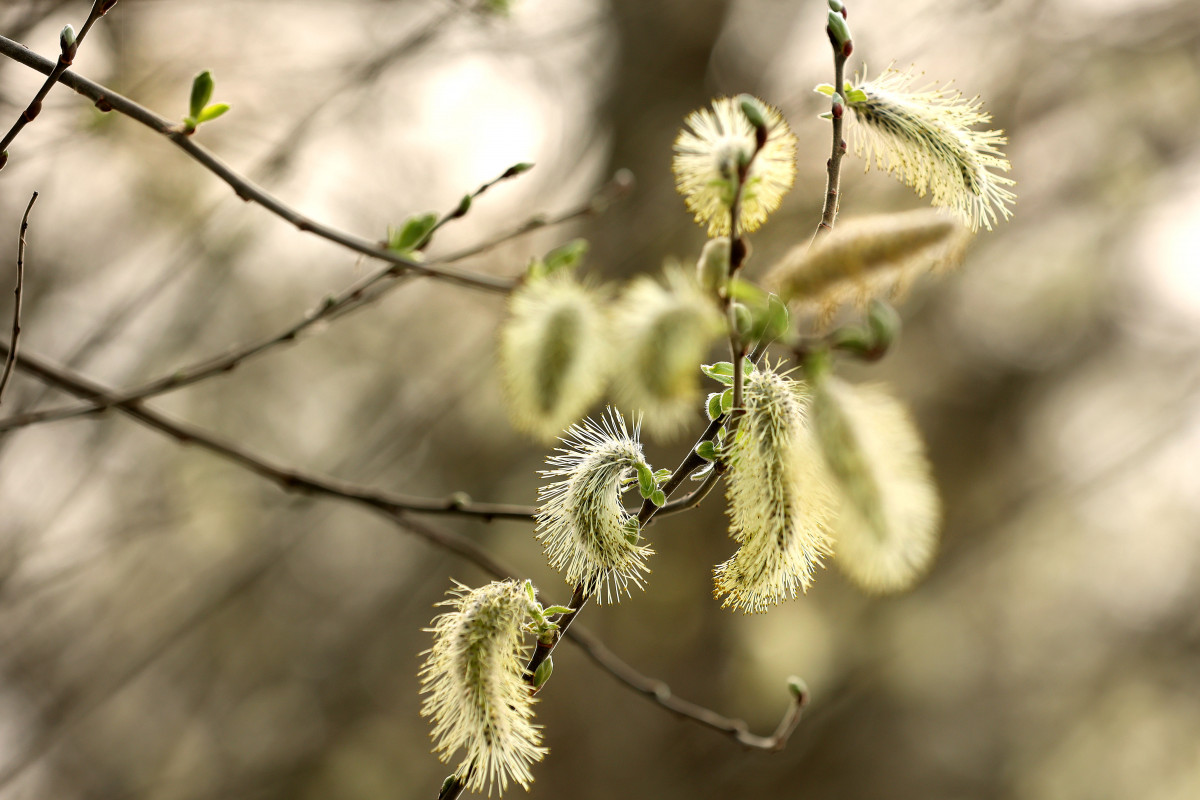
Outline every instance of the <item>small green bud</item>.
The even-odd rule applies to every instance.
[[[205,70],[194,76],[191,92],[189,111],[189,116],[194,119],[198,119],[211,98],[214,88],[214,80],[210,70]]]
[[[587,239],[578,238],[570,241],[548,252],[543,259],[546,276],[561,270],[574,268],[581,263],[588,250],[589,246]]]
[[[520,162],[510,167],[502,174],[501,179],[507,179],[525,173],[534,167],[533,162]]]
[[[830,10],[834,11],[839,12],[843,11],[845,7],[843,3],[838,0],[828,0],[828,6]]]
[[[805,681],[797,676],[790,676],[787,681],[789,691],[797,701],[806,700],[809,696],[809,690]]]
[[[730,388],[721,393],[720,398],[721,409],[722,413],[730,413],[733,408],[733,389]]]
[[[719,237],[710,240],[705,244],[697,264],[697,276],[699,284],[707,291],[715,295],[725,285],[729,270],[731,245],[728,237]]]
[[[451,217],[456,219],[465,216],[471,208],[472,200],[471,195],[464,195]]]
[[[68,64],[72,63],[78,47],[76,34],[72,26],[68,24],[62,30],[60,34],[60,45],[61,59],[64,63]]]
[[[439,798],[447,796],[450,791],[458,783],[458,777],[454,773],[445,778],[439,792]]]
[[[540,689],[552,675],[553,669],[553,663],[552,656],[548,656],[536,669],[533,678],[533,685],[535,689]]]
[[[827,31],[831,41],[843,56],[849,56],[853,48],[852,37],[845,18],[840,12],[831,10],[828,14]]]
[[[749,335],[753,329],[754,323],[753,315],[747,305],[736,301],[731,304],[731,308],[735,331],[743,339]]]
[[[649,498],[654,505],[660,508],[666,504],[666,497],[664,492],[660,489],[656,489]]]

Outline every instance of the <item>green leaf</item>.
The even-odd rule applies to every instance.
[[[706,411],[710,420],[716,420],[722,413],[721,393],[712,393],[707,396]]]
[[[210,70],[204,70],[195,76],[192,83],[189,108],[190,117],[199,120],[204,109],[211,98],[214,87],[214,81]]]
[[[823,83],[818,85],[814,89],[815,92],[831,97],[834,93],[834,87],[830,84]]]
[[[733,383],[733,366],[732,362],[721,361],[710,365],[701,365],[702,372],[709,377],[723,384],[730,385]]]
[[[672,470],[664,468],[654,472],[655,481],[660,485],[670,479],[672,475]]]
[[[580,263],[586,254],[589,246],[586,239],[575,239],[550,251],[543,259],[545,267],[545,275],[549,275],[560,270],[574,268]]]
[[[545,615],[562,614],[571,613],[572,609],[568,607],[559,605],[555,605],[544,608],[543,611]]]
[[[714,470],[714,463],[709,462],[695,472],[690,476],[692,481],[702,481]]]
[[[760,304],[765,303],[767,294],[763,289],[752,283],[741,279],[735,278],[729,282],[729,294],[731,298],[752,304]]]
[[[649,467],[643,463],[636,464],[640,495],[644,498],[648,498],[657,487],[653,474]]]
[[[433,228],[437,221],[437,213],[432,213],[410,216],[399,230],[389,227],[388,238],[388,249],[401,252],[410,251],[419,245]]]
[[[547,656],[547,658],[539,665],[535,671],[533,679],[533,684],[535,688],[539,688],[543,686],[550,677],[553,671],[553,662],[551,656]]]
[[[867,94],[861,89],[849,89],[845,94],[846,103],[863,103],[867,102],[868,98]]]
[[[788,329],[789,316],[786,305],[775,295],[771,293],[768,297],[766,305],[755,309],[753,330],[753,337],[759,341],[772,341],[782,336]]]
[[[666,504],[666,498],[665,494],[662,490],[656,489],[649,498],[654,505],[660,508]]]
[[[695,449],[696,454],[707,461],[713,461],[718,457],[714,443],[706,440],[700,443]]]
[[[722,413],[730,413],[733,408],[733,396],[734,390],[730,388],[721,393],[720,400]]]
[[[229,104],[222,103],[206,105],[196,118],[197,124],[214,120],[227,112],[230,108]]]

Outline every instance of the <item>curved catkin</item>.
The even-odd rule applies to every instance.
[[[665,273],[665,286],[647,277],[636,279],[622,296],[614,312],[616,351],[621,354],[625,367],[614,375],[617,393],[622,405],[640,411],[643,416],[643,428],[652,434],[668,437],[678,433],[690,419],[697,417],[702,410],[699,367],[716,337],[725,329],[723,317],[713,299],[703,293],[693,278],[678,268],[668,268]]]
[[[794,247],[765,277],[764,282],[786,302],[813,306],[828,315],[846,301],[865,304],[870,298],[905,290],[921,273],[948,268],[960,262],[965,250],[966,230],[951,218],[932,210],[917,210],[908,212],[845,220],[832,232],[817,240],[811,247],[807,244]]]
[[[523,645],[522,627],[530,600],[521,583],[508,580],[473,589],[460,585],[442,605],[451,609],[433,621],[434,642],[421,669],[422,716],[432,717],[436,754],[447,763],[460,748],[466,752],[456,770],[456,775],[465,776],[468,790],[479,792],[497,787],[501,795],[510,780],[527,789],[532,779],[530,767],[548,752],[541,744],[541,729],[532,723],[534,699],[523,677],[529,649]]]
[[[747,377],[744,394],[745,411],[735,435],[726,448],[729,511],[732,537],[741,545],[734,556],[714,570],[716,596],[725,596],[723,606],[758,613],[809,588],[815,569],[829,550],[828,526],[833,513],[832,500],[808,419],[808,391],[804,385],[769,370],[756,370]]]
[[[919,433],[905,408],[880,385],[851,385],[830,375],[819,380],[814,390],[813,415],[821,450],[841,492],[842,506],[834,531],[834,560],[852,580],[871,591],[886,592],[908,588],[927,568],[935,552],[941,507]]]
[[[855,91],[849,92],[848,103],[858,121],[855,153],[866,158],[868,169],[873,158],[878,166],[901,179],[921,196],[931,193],[933,205],[953,210],[973,232],[982,225],[989,230],[1002,218],[1008,219],[1016,196],[1008,189],[1014,181],[997,173],[1009,171],[1010,165],[999,146],[1008,143],[1001,130],[974,131],[973,126],[990,122],[991,115],[983,111],[978,98],[964,99],[960,93],[943,88],[910,89],[915,75],[890,68],[879,77],[869,81],[862,79],[855,87],[866,99],[857,99]]]
[[[608,325],[595,293],[566,274],[559,273],[547,278],[530,281],[512,294],[509,315],[500,332],[499,359],[510,417],[514,426],[543,440],[553,440],[569,425],[583,416],[602,391],[607,376],[608,356]]]
[[[619,601],[622,594],[629,595],[629,584],[640,587],[648,568],[644,561],[654,551],[638,542],[636,522],[621,505],[622,482],[638,464],[645,464],[636,426],[631,436],[622,416],[612,408],[600,424],[588,419],[570,428],[561,448],[546,463],[553,468],[540,473],[545,477],[559,479],[539,489],[540,506],[536,515],[536,537],[542,544],[551,567],[564,574],[568,584],[583,586],[587,596],[594,596],[598,603]]]
[[[699,109],[689,114],[675,142],[672,166],[678,190],[698,224],[706,226],[710,237],[729,235],[733,200],[737,192],[738,165],[753,158],[742,191],[738,228],[743,232],[755,231],[778,206],[794,182],[796,138],[777,109],[757,101],[766,123],[767,139],[761,150],[755,155],[755,130],[741,109],[738,98],[723,97],[713,100],[711,108]]]

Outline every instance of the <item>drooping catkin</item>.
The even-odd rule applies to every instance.
[[[581,584],[588,595],[599,603],[619,601],[622,594],[629,595],[629,585],[641,588],[644,576],[650,572],[644,561],[654,550],[639,542],[636,519],[626,513],[621,503],[622,482],[640,464],[645,464],[636,424],[631,435],[621,414],[611,407],[600,423],[588,420],[572,426],[562,440],[565,444],[546,460],[551,468],[540,473],[547,478],[560,478],[539,489],[540,506],[536,515],[536,537],[542,544],[551,567],[563,574],[568,584]]]
[[[441,605],[451,609],[433,620],[434,645],[427,652],[420,674],[424,698],[421,715],[432,718],[435,750],[443,762],[449,762],[460,748],[466,754],[455,770],[471,791],[488,791],[496,786],[502,795],[510,780],[527,789],[532,779],[530,767],[548,752],[541,744],[541,729],[532,723],[534,699],[523,677],[529,649],[523,645],[523,625],[530,600],[523,585],[510,579],[473,589],[460,584]]]
[[[724,331],[724,319],[712,296],[705,294],[693,278],[678,267],[669,267],[665,272],[665,286],[646,276],[636,279],[622,296],[614,313],[616,351],[621,354],[626,367],[615,374],[616,387],[621,404],[642,412],[644,429],[656,435],[669,436],[676,434],[687,422],[701,414],[700,365],[715,338]]]
[[[965,99],[959,92],[943,87],[910,88],[918,75],[890,68],[873,80],[860,79],[846,97],[858,123],[855,150],[861,156],[896,176],[922,196],[931,193],[933,205],[953,210],[973,232],[982,225],[990,231],[999,220],[1011,217],[1015,195],[1008,188],[1016,182],[998,173],[1010,171],[1010,163],[999,148],[1008,142],[1002,131],[973,129],[992,120],[977,98]]]
[[[569,425],[581,418],[603,390],[609,364],[608,323],[595,291],[576,281],[569,273],[559,272],[545,278],[530,280],[511,295],[509,315],[501,330],[499,356],[507,403],[514,426],[546,441],[553,440]]]
[[[823,376],[814,382],[813,415],[818,441],[831,473],[835,476],[841,498],[840,511],[834,530],[834,561],[850,577],[867,590],[885,592],[907,589],[927,569],[935,551],[940,515],[940,504],[920,436],[906,409],[880,385],[852,385],[833,376]]]
[[[808,390],[804,385],[769,369],[756,369],[746,377],[744,393],[745,412],[723,455],[728,465],[728,496],[732,535],[740,546],[734,556],[714,569],[715,595],[724,597],[723,606],[758,613],[809,588],[821,559],[830,552],[829,526],[833,513],[832,499],[808,418]]]
[[[931,210],[918,210],[908,212],[842,220],[834,231],[820,238],[812,245],[800,245],[789,251],[764,279],[764,283],[786,302],[810,306],[828,316],[840,305],[851,301],[863,305],[871,298],[903,292],[921,273],[945,269],[961,262],[968,234],[963,227],[944,214]]]

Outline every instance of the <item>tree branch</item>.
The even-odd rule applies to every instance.
[[[0,373],[0,402],[2,402],[3,394],[10,377],[17,358],[21,328],[20,323],[24,278],[24,257],[26,245],[26,234],[30,212],[38,196],[38,192],[34,191],[30,199],[21,221],[16,264],[16,282],[14,292],[14,308],[10,342],[2,373]]]
[[[410,272],[474,288],[503,293],[510,292],[515,285],[513,280],[415,261],[356,235],[325,225],[302,214],[237,173],[184,133],[180,127],[112,90],[81,77],[70,71],[64,71],[56,80],[95,102],[99,108],[118,112],[166,137],[206,169],[228,184],[241,199],[258,205],[304,232],[308,232],[352,251],[390,263],[401,271]],[[0,54],[47,75],[53,72],[54,64],[6,37],[0,36]]]
[[[41,110],[42,102],[56,82],[72,63],[76,52],[94,23],[116,4],[117,0],[94,0],[93,5],[88,17],[78,35],[71,34],[72,38],[68,39],[66,34],[70,26],[60,36],[60,57],[47,74],[47,78],[30,103],[0,141],[0,170],[6,165],[8,157],[7,148],[27,124],[37,117]]]

